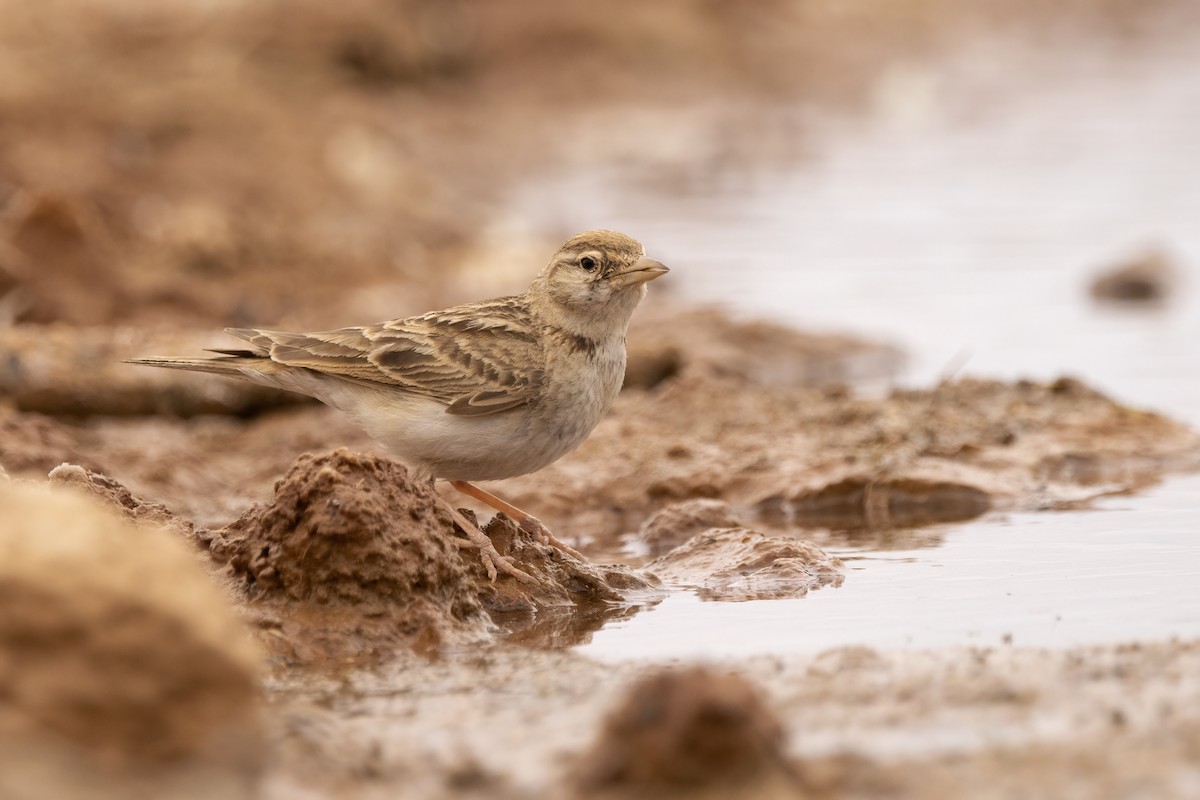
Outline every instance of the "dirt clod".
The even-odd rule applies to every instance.
[[[805,527],[826,527],[845,530],[897,528],[967,520],[980,516],[992,507],[988,493],[976,487],[951,481],[912,479],[877,479],[861,476],[847,476],[828,485],[802,491],[789,498],[769,498],[759,503],[757,509],[768,520]]]
[[[649,563],[645,568],[668,583],[696,587],[701,598],[713,600],[747,600],[803,597],[810,591],[827,585],[840,586],[844,578],[841,560],[830,556],[814,544],[785,536],[770,536],[744,528],[711,529],[695,536],[679,547]]]
[[[87,786],[91,770],[101,770],[110,780],[123,780],[124,770],[143,771],[147,764],[204,764],[190,777],[215,795],[239,797],[261,767],[263,750],[259,711],[259,653],[215,584],[172,532],[146,525],[136,526],[81,494],[16,482],[0,484],[0,698],[0,797],[25,797],[23,791],[36,786],[40,797],[107,797],[100,786]],[[156,796],[193,796],[178,786]],[[168,779],[180,779],[187,770],[181,769]]]
[[[343,449],[321,455],[306,454],[298,458],[276,486],[272,502],[250,508],[237,521],[217,531],[199,533],[217,561],[227,563],[244,592],[266,606],[288,607],[294,629],[283,631],[300,650],[341,655],[371,651],[402,643],[436,643],[449,637],[478,634],[487,629],[477,589],[451,539],[453,525],[449,514],[428,485],[412,480],[404,466],[378,455],[356,454]]]
[[[789,772],[783,755],[784,731],[755,688],[741,676],[701,667],[661,670],[637,682],[605,722],[599,737],[578,768],[578,783],[584,793],[615,790],[622,793],[660,792],[719,786],[735,790]]]
[[[1164,251],[1155,248],[1143,251],[1099,273],[1091,283],[1091,293],[1094,299],[1107,302],[1136,304],[1161,302],[1167,299],[1173,291],[1177,277],[1177,268]]]

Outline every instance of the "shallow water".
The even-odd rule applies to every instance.
[[[927,384],[965,358],[963,374],[1045,378],[1071,373],[1124,401],[1200,424],[1200,72],[1190,68],[1195,43],[1164,41],[1136,52],[1097,46],[1070,54],[997,48],[938,70],[907,67],[881,77],[878,103],[865,117],[804,124],[806,157],[780,165],[695,163],[691,179],[660,186],[661,165],[632,161],[602,174],[584,167],[526,186],[513,204],[556,233],[580,219],[633,233],[673,269],[674,292],[690,301],[715,302],[803,327],[848,330],[900,343],[912,355],[904,383]],[[792,601],[709,603],[681,591],[650,611],[604,628],[583,651],[601,658],[744,655],[860,644],[901,647],[1012,643],[1051,646],[1200,635],[1200,476],[1177,478],[1142,494],[1101,502],[1095,511],[1019,514],[944,528],[938,548],[896,552],[842,551],[851,568],[844,586]],[[1143,309],[1099,307],[1087,293],[1090,275],[1147,246],[1161,247],[1181,268],[1181,282],[1167,304]],[[779,112],[777,136],[800,130],[797,114]]]
[[[1138,497],[1107,498],[1093,511],[1021,513],[946,528],[944,543],[935,549],[890,551],[832,550],[847,562],[848,574],[842,588],[820,590],[800,599],[726,603],[702,601],[689,591],[678,592],[637,616],[608,625],[580,650],[601,659],[698,657],[719,658],[761,654],[818,651],[837,646],[866,644],[882,648],[918,648],[965,645],[1065,647],[1079,644],[1200,637],[1199,476],[1175,478]]]

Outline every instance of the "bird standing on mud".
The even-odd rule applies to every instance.
[[[375,325],[309,333],[230,328],[225,331],[251,344],[249,349],[216,350],[218,358],[149,358],[130,363],[243,377],[262,384],[310,395],[350,415],[364,430],[410,466],[419,480],[445,479],[461,491],[510,516],[536,538],[577,556],[538,520],[469,482],[510,478],[538,471],[579,446],[608,410],[622,386],[626,362],[625,336],[632,314],[647,291],[646,283],[669,271],[663,264],[645,257],[643,245],[629,237],[613,231],[588,231],[567,239],[524,294],[473,303]],[[496,551],[490,539],[450,505],[451,514],[480,554],[490,579],[498,569],[525,582],[533,579]]]

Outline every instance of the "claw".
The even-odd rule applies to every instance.
[[[567,554],[581,561],[586,561],[585,556],[556,538],[541,521],[500,498],[466,481],[451,481],[451,485],[458,490],[505,514],[517,522],[520,528],[541,543],[550,545]]]
[[[535,586],[541,585],[538,580],[517,567],[512,559],[499,553],[489,537],[457,510],[447,503],[451,516],[467,536],[467,540],[451,539],[457,547],[477,549],[489,580],[494,582],[500,571],[528,585]]]
[[[542,544],[550,545],[580,561],[586,560],[582,554],[555,537],[549,529],[537,518],[528,515],[519,523],[519,527]]]

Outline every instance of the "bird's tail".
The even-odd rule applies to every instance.
[[[210,373],[234,376],[246,376],[248,372],[262,372],[264,367],[273,365],[270,359],[261,354],[246,350],[234,351],[212,350],[222,355],[211,358],[175,358],[171,357],[130,359],[123,361],[130,364]]]

